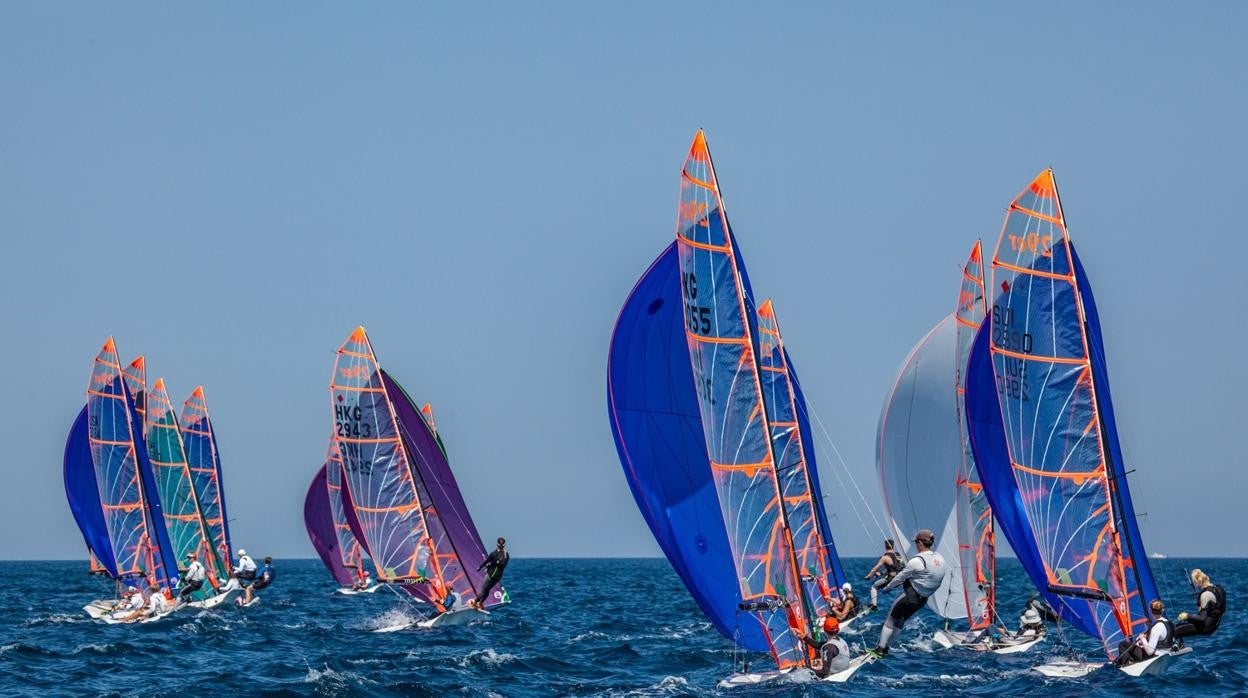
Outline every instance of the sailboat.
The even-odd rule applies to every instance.
[[[1116,654],[1119,641],[1133,637],[1153,624],[1148,604],[1159,596],[1133,510],[1110,396],[1104,344],[1088,278],[1068,235],[1053,172],[1045,169],[1010,203],[992,261],[990,321],[984,322],[974,340],[967,369],[966,415],[977,471],[999,526],[1040,594],[1065,621],[1099,641],[1108,656]],[[1047,676],[1080,676],[1106,665],[1102,662],[1057,662],[1036,668]],[[1131,675],[1157,672],[1182,651],[1159,651],[1155,657],[1122,668]]]
[[[313,479],[305,499],[304,516],[306,528],[315,549],[333,578],[342,585],[337,591],[347,595],[376,592],[381,585],[373,584],[364,589],[356,589],[356,584],[364,578],[365,556],[363,547],[354,531],[359,525],[353,522],[354,512],[342,486],[342,461],[339,446],[332,435],[325,461]]]
[[[802,640],[831,601],[824,592],[845,581],[821,503],[804,399],[770,304],[758,309],[730,227],[703,132],[698,131],[682,168],[677,237],[643,275],[622,307],[611,341],[608,374],[608,407],[618,454],[639,508],[672,566],[716,629],[744,650],[770,653],[776,669],[752,674],[746,666],[720,684],[725,687],[758,684],[807,667],[811,661]],[[828,679],[844,682],[867,660],[859,658],[851,668]]]
[[[488,615],[488,609],[510,600],[499,584],[478,608],[469,604],[483,585],[484,573],[479,570],[487,555],[452,474],[442,445],[404,389],[381,367],[363,328],[359,326],[339,349],[330,386],[331,408],[334,420],[334,435],[342,460],[343,483],[359,525],[358,536],[378,572],[378,582],[399,585],[410,594],[434,606],[438,614],[415,624],[423,627],[463,624]],[[388,633],[414,624],[403,624],[378,630]]]
[[[118,604],[123,585],[145,586],[152,583],[164,590],[175,589],[178,579],[175,555],[166,530],[152,466],[148,458],[139,409],[143,399],[136,402],[128,384],[133,378],[122,371],[114,340],[110,337],[97,355],[86,395],[86,403],[70,430],[64,456],[64,477],[68,502],[93,559],[116,584],[116,598],[96,600],[83,608],[89,616],[108,622],[119,622],[112,612]]]
[[[146,398],[145,419],[145,440],[160,499],[163,504],[164,519],[176,560],[185,562],[189,553],[195,553],[205,569],[207,584],[190,595],[190,605],[199,608],[213,608],[234,597],[238,591],[237,587],[224,588],[230,574],[218,547],[214,544],[197,483],[190,465],[177,416],[166,390],[164,379],[159,378]],[[218,473],[214,467],[212,474],[214,478]],[[213,490],[219,494],[219,486]]]

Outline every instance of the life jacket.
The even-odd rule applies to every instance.
[[[891,562],[887,563],[885,568],[888,573],[893,574],[899,573],[905,566],[900,554],[895,551],[889,551],[884,554],[888,556]]]
[[[860,608],[855,592],[849,591],[844,593],[844,598],[842,602],[843,604],[852,604],[855,614]]]
[[[1225,591],[1219,586],[1211,584],[1201,590],[1201,594],[1205,591],[1209,591],[1213,593],[1215,597],[1215,601],[1207,610],[1202,608],[1198,610],[1205,610],[1209,620],[1215,627],[1220,623],[1220,619],[1225,612],[1226,608],[1226,598]]]
[[[1170,649],[1174,646],[1175,632],[1174,623],[1163,617],[1156,622],[1163,624],[1166,630],[1166,637],[1157,644],[1157,649]]]

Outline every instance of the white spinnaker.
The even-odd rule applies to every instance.
[[[958,425],[955,387],[956,323],[952,314],[939,322],[914,348],[903,363],[883,408],[877,432],[876,459],[889,520],[897,542],[907,558],[916,552],[912,539],[916,531],[929,528],[937,535],[936,550],[946,562],[948,571],[939,590],[928,599],[927,606],[947,619],[966,619],[967,612],[958,547],[956,502],[958,473],[961,461],[961,433]]]

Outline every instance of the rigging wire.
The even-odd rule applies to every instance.
[[[809,406],[808,396],[804,404],[799,404],[798,409],[802,411],[808,419],[813,418],[823,436],[823,441],[832,451],[853,488],[866,511],[875,525],[882,538],[889,539],[890,535],[881,524],[874,511],[862,492],[847,463],[831,437],[829,432],[816,411]],[[850,497],[846,499],[868,538],[872,537],[871,532],[854,502]],[[845,485],[845,480],[834,466],[831,470],[843,490],[847,489]],[[793,380],[804,395],[800,381]],[[820,493],[825,500],[830,495],[826,493]]]

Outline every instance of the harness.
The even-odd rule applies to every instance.
[[[1219,586],[1210,584],[1200,592],[1209,591],[1213,593],[1215,597],[1214,603],[1206,609],[1200,609],[1206,611],[1206,614],[1212,624],[1217,625],[1220,621],[1221,616],[1225,613],[1226,607],[1226,598],[1225,591]]]
[[[901,558],[900,554],[895,551],[887,551],[886,555],[890,558],[891,562],[886,565],[886,571],[891,574],[894,575],[900,572],[904,567],[904,563]]]

